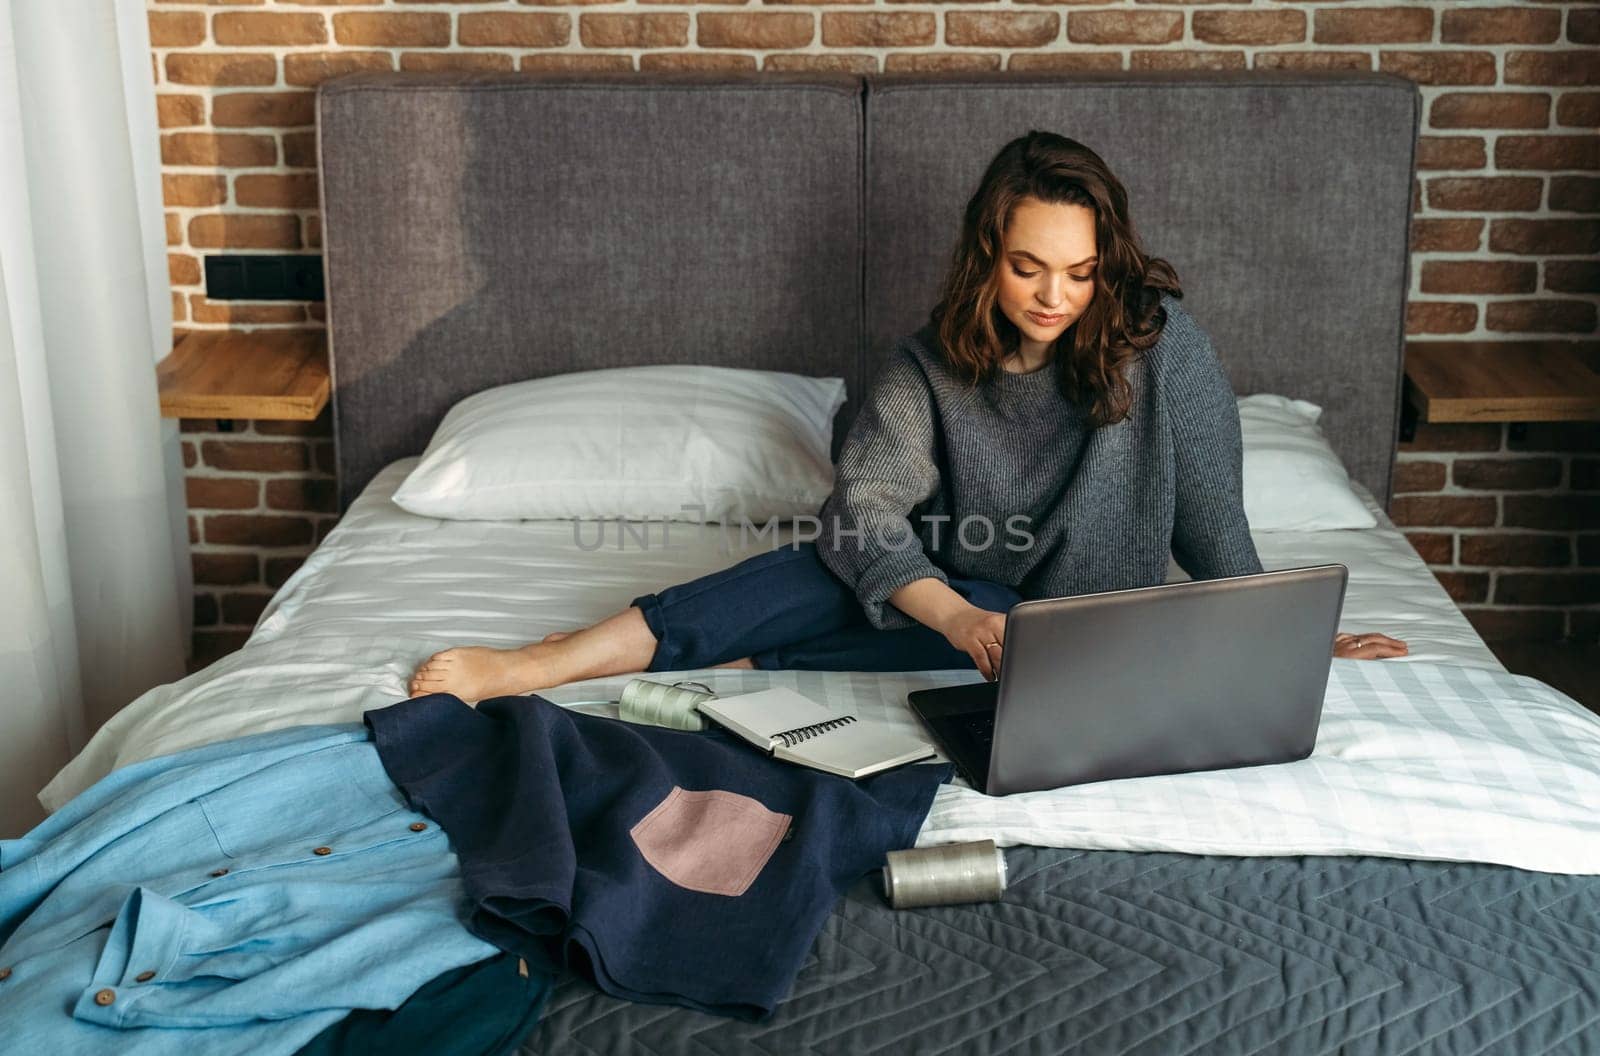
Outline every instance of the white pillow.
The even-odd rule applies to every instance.
[[[1237,399],[1243,442],[1243,505],[1251,530],[1257,532],[1368,528],[1378,523],[1367,506],[1351,489],[1348,472],[1317,424],[1323,409],[1311,402],[1269,394],[1255,394]]]
[[[743,517],[757,524],[816,513],[833,488],[833,467],[830,455],[833,417],[845,398],[844,381],[781,372],[695,365],[654,365],[575,372],[504,385],[461,399],[443,418],[420,461],[393,496],[395,503],[413,514],[456,520],[606,518],[729,522]]]

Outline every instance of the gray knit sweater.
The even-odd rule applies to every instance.
[[[968,390],[932,348],[938,337],[931,324],[898,342],[879,369],[841,448],[833,491],[822,507],[818,553],[825,566],[854,589],[871,624],[884,630],[914,626],[916,621],[886,601],[897,588],[922,577],[985,579],[1012,587],[1026,599],[1079,594],[1163,583],[1170,554],[1194,580],[1263,571],[1242,509],[1241,434],[1235,397],[1207,336],[1177,300],[1162,296],[1168,319],[1158,343],[1127,367],[1133,397],[1129,419],[1090,431],[1082,410],[1057,391],[1054,362],[1027,374],[1000,372],[993,381]]]

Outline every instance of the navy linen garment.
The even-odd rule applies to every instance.
[[[948,764],[905,767],[856,781],[777,761],[723,731],[681,732],[567,711],[537,696],[491,698],[472,708],[451,694],[430,694],[365,714],[385,769],[415,807],[439,821],[457,850],[468,895],[477,903],[467,925],[477,935],[543,969],[572,967],[590,975],[601,990],[627,1000],[674,1004],[747,1019],[764,1018],[785,997],[828,913],[846,888],[884,862],[886,852],[911,846],[939,785],[951,775]]]

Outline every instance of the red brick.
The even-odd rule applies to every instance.
[[[1417,422],[1412,440],[1400,442],[1397,450],[1401,452],[1450,451],[1490,451],[1500,449],[1502,428],[1498,423],[1435,423]]]
[[[1508,527],[1522,527],[1556,531],[1568,531],[1592,526],[1600,522],[1600,495],[1569,494],[1544,496],[1526,495],[1509,495],[1504,497],[1504,524]]]
[[[885,57],[885,71],[1001,70],[1003,58],[996,52],[928,52],[898,51]]]
[[[1420,136],[1417,147],[1417,167],[1422,170],[1439,169],[1478,169],[1487,166],[1487,155],[1485,141],[1478,137],[1450,136],[1446,137]]]
[[[290,13],[240,12],[236,13],[220,13],[212,17],[212,29],[215,42],[222,45],[259,46],[296,46],[327,43],[327,32],[322,15],[314,13]]]
[[[192,294],[190,300],[190,308],[194,321],[204,323],[229,324],[264,324],[303,323],[305,319],[305,304],[298,302],[263,302],[211,301],[203,294]]]
[[[1059,39],[1061,31],[1061,17],[1053,12],[1022,12],[975,11],[971,12],[950,12],[945,15],[944,41],[947,45],[974,47],[1041,47]],[[704,43],[707,14],[700,14],[699,19],[699,41]],[[741,46],[730,43],[722,46]]]
[[[147,15],[151,48],[191,47],[204,43],[206,33],[205,14],[197,12],[152,12]]]
[[[191,468],[197,463],[198,456],[193,443],[189,441],[181,441],[181,449],[184,467]]]
[[[200,260],[196,257],[186,254],[168,253],[169,281],[172,285],[179,286],[197,285],[202,281]]]
[[[194,626],[199,627],[216,625],[218,618],[218,610],[215,599],[209,595],[196,594],[193,598]]]
[[[1466,527],[1495,525],[1496,516],[1496,500],[1491,497],[1466,497],[1431,495],[1409,495],[1392,497],[1389,514],[1396,525],[1429,527],[1438,526]]]
[[[1090,12],[1074,11],[1068,14],[1067,35],[1074,43],[1106,44],[1160,44],[1180,40],[1183,34],[1183,16],[1182,12],[1106,10]]]
[[[271,480],[266,483],[266,505],[271,509],[325,512],[334,512],[337,508],[337,498],[334,480],[301,478]]]
[[[316,208],[319,203],[316,173],[295,173],[291,174],[254,174],[237,176],[234,186],[235,198],[239,206],[269,208]]]
[[[330,78],[364,70],[389,70],[393,68],[393,60],[386,51],[346,51],[286,54],[284,62],[284,80],[287,85],[314,86]]]
[[[1531,293],[1536,289],[1537,267],[1533,262],[1473,261],[1424,261],[1421,268],[1420,287],[1424,293],[1462,294],[1479,293]]]
[[[1539,332],[1588,333],[1595,330],[1597,323],[1597,310],[1594,304],[1585,301],[1542,299],[1539,300],[1497,301],[1486,306],[1485,327],[1490,330],[1510,332]]]
[[[1392,489],[1395,493],[1414,492],[1430,492],[1442,489],[1446,479],[1446,466],[1443,462],[1403,460],[1395,462],[1393,476]]]
[[[194,544],[200,542],[200,533],[197,518],[190,514],[187,518],[189,543]]]
[[[1419,219],[1413,221],[1411,232],[1411,248],[1413,252],[1445,251],[1460,252],[1470,252],[1478,249],[1485,221],[1481,219]]]
[[[1586,49],[1573,51],[1513,52],[1507,53],[1504,60],[1504,83],[1511,85],[1521,84],[1582,86],[1600,84],[1600,65]]]
[[[1306,29],[1306,15],[1299,10],[1247,11],[1210,10],[1194,12],[1191,18],[1191,30],[1195,39],[1211,44],[1264,45],[1292,43],[1304,40]]]
[[[1313,40],[1320,44],[1383,44],[1403,42],[1426,42],[1432,40],[1433,16],[1432,10],[1404,7],[1352,9],[1322,8],[1316,11]]]
[[[779,54],[767,56],[763,69],[772,70],[793,70],[823,72],[872,73],[878,72],[878,60],[871,55],[830,53],[826,54]],[[886,56],[886,63],[893,60],[895,55]]]
[[[222,585],[252,584],[259,582],[259,561],[255,553],[195,553],[190,556],[195,584]]]
[[[200,53],[170,53],[165,57],[166,80],[179,84],[204,85],[272,85],[277,78],[277,59],[271,54],[240,53],[224,54]]]
[[[1051,70],[1055,71],[1099,69],[1121,70],[1124,63],[1119,52],[1108,52],[1076,51],[1020,52],[1013,54],[1006,69],[1015,71],[1032,70]]]
[[[1166,49],[1151,50],[1133,50],[1130,59],[1130,69],[1139,70],[1244,70],[1247,65],[1244,51],[1212,49],[1214,50],[1182,51]]]
[[[272,597],[270,592],[231,592],[221,596],[223,624],[253,626]]]
[[[1600,8],[1591,7],[1569,9],[1567,23],[1567,38],[1569,42],[1585,44],[1600,44]]]
[[[654,48],[687,46],[689,42],[690,20],[688,15],[676,13],[630,13],[580,14],[579,29],[580,42],[587,47],[627,47]],[[884,19],[903,20],[905,25],[920,18],[916,15],[884,15]],[[934,15],[921,16],[920,21],[932,24]],[[932,40],[900,40],[904,43],[928,43]],[[824,15],[825,22],[830,16]]]
[[[1448,43],[1490,44],[1513,43],[1552,43],[1560,36],[1561,14],[1555,10],[1533,10],[1511,7],[1473,10],[1445,10],[1441,20],[1441,41]]]
[[[1432,572],[1435,578],[1445,589],[1453,601],[1458,603],[1486,601],[1488,597],[1489,573],[1474,573],[1433,569]]]
[[[1430,209],[1450,211],[1536,211],[1539,207],[1543,192],[1543,181],[1535,177],[1442,177],[1427,180],[1428,205]]]
[[[1577,563],[1582,566],[1600,566],[1600,534],[1585,534],[1577,536]]]
[[[614,55],[594,53],[524,53],[519,60],[519,70],[526,72],[554,71],[563,72],[586,70],[631,72],[634,68],[632,57],[627,55]]]
[[[1479,608],[1462,608],[1463,612],[1481,637],[1490,642],[1529,641],[1546,641],[1560,638],[1564,630],[1564,614],[1559,610],[1524,609],[1510,610]]]
[[[457,42],[464,46],[558,47],[571,41],[572,17],[564,13],[533,13],[487,12],[483,13],[461,13],[457,30]],[[805,44],[810,42],[811,15],[789,15],[784,17],[805,19],[807,30]],[[708,43],[702,35],[700,44]]]
[[[305,560],[305,556],[293,556],[291,557],[269,557],[265,559],[264,581],[269,586],[275,588],[282,586],[292,574],[302,566]]]
[[[1496,143],[1495,162],[1499,169],[1537,169],[1548,170],[1593,169],[1600,168],[1600,136],[1588,135],[1553,136],[1501,136]]]
[[[339,44],[378,47],[447,46],[450,42],[450,15],[442,12],[373,13],[338,13],[332,16],[335,39]]]
[[[285,92],[232,92],[214,96],[212,124],[218,127],[279,127],[308,126],[314,123],[314,93],[307,91]]]
[[[314,169],[317,164],[317,148],[315,132],[290,132],[282,136],[285,167]]]
[[[1563,94],[1556,103],[1556,123],[1563,126],[1586,127],[1600,126],[1600,93],[1588,92],[1569,92]]]
[[[320,544],[327,536],[337,524],[337,518],[322,518],[317,521],[315,532],[315,541]]]
[[[1255,54],[1252,65],[1257,69],[1323,70],[1372,70],[1372,59],[1368,54],[1361,52],[1318,51],[1314,52],[1292,51],[1262,51]]]
[[[157,96],[158,124],[162,128],[198,126],[204,124],[204,98],[198,95],[162,93]]]
[[[516,67],[515,59],[512,55],[498,53],[449,51],[445,52],[402,52],[399,67],[403,71],[444,71],[463,70],[486,71],[511,71]]]
[[[293,215],[228,213],[197,215],[189,224],[188,235],[190,244],[195,247],[244,249],[251,248],[297,249],[300,245],[298,218]]]
[[[1406,307],[1406,333],[1465,333],[1474,329],[1477,319],[1477,306],[1473,304],[1453,302],[1422,302],[1412,301]]]
[[[218,469],[232,471],[269,472],[301,471],[308,468],[308,449],[305,443],[284,441],[274,442],[239,440],[207,440],[201,444],[201,454],[206,465]]]
[[[1550,181],[1549,208],[1553,211],[1580,212],[1600,212],[1600,178],[1575,176],[1554,176]]]
[[[303,517],[250,514],[213,514],[203,518],[206,543],[246,546],[277,547],[306,545],[312,541],[313,526],[311,521]]]
[[[1600,422],[1532,422],[1525,424],[1519,436],[1510,438],[1509,447],[1515,450],[1568,452],[1575,451],[1600,451]]]
[[[188,507],[194,509],[252,509],[259,503],[259,486],[257,481],[250,479],[189,476],[186,480],[186,495]]]
[[[1471,533],[1460,536],[1460,565],[1503,567],[1562,566],[1568,564],[1571,558],[1571,544],[1566,536],[1553,534],[1517,533]]]
[[[162,175],[163,198],[166,205],[174,207],[206,207],[221,204],[227,199],[227,182],[225,177],[209,175],[168,173]]]
[[[1430,532],[1408,532],[1404,536],[1425,563],[1447,565],[1453,562],[1453,542],[1455,537],[1450,533]]]
[[[177,132],[161,135],[161,159],[164,164],[216,167],[249,167],[272,166],[277,162],[277,149],[274,140],[269,136],[228,133]]]
[[[1497,579],[1494,601],[1498,604],[1553,605],[1583,605],[1600,603],[1600,573],[1567,572],[1563,573],[1501,573]]]
[[[1490,226],[1489,245],[1491,252],[1542,255],[1591,255],[1600,252],[1600,221],[1575,220],[1497,219]]]
[[[1550,291],[1572,293],[1600,293],[1600,262],[1589,260],[1555,261],[1545,261],[1545,288]]]
[[[1456,459],[1451,470],[1452,480],[1457,487],[1487,490],[1519,490],[1554,487],[1559,484],[1562,474],[1562,463],[1556,458],[1510,458],[1506,459]]]
[[[933,14],[896,12],[854,14],[848,13],[824,12],[821,16],[821,41],[827,47],[891,47],[928,46],[936,43],[937,23]],[[617,15],[613,18],[627,18],[632,16]]]
[[[188,663],[189,672],[200,670],[219,659],[243,647],[248,639],[250,632],[245,630],[221,630],[215,631],[196,632],[193,638],[193,654]]]
[[[1464,84],[1495,84],[1496,72],[1494,55],[1488,52],[1384,51],[1379,55],[1379,68],[1381,72],[1392,73],[1424,84],[1437,85]]]
[[[1436,98],[1429,112],[1429,124],[1435,128],[1546,128],[1549,123],[1551,97],[1545,93],[1521,92],[1459,92],[1445,94]]]

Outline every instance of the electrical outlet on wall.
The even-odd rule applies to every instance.
[[[206,296],[212,300],[280,300],[319,301],[325,299],[321,256],[313,254],[280,255],[258,254],[212,254],[204,258]]]

